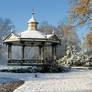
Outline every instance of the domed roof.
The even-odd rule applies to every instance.
[[[36,22],[36,20],[32,15],[32,17],[28,22],[28,23],[35,22]]]
[[[32,13],[32,18],[30,19],[29,20],[27,23],[37,22],[35,18],[34,19],[34,14],[35,14],[33,10]]]
[[[21,38],[45,38],[46,37],[44,33],[39,31],[33,30],[29,31],[31,30],[28,30],[21,33]]]

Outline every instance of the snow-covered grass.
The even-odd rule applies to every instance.
[[[8,70],[20,69],[22,68],[25,69],[29,67],[33,67],[31,66],[9,66],[5,65],[7,66],[3,65],[0,65],[0,70],[8,69],[6,70],[10,69]]]
[[[75,72],[76,71],[65,73],[42,73],[44,74],[40,73],[0,73],[0,80],[4,81],[2,80],[6,79],[4,80],[12,79],[12,81],[16,79],[20,80],[24,80],[25,81],[24,85],[23,85],[14,91],[15,92],[92,92],[92,70],[85,70],[81,71],[77,71]],[[37,74],[37,78],[35,78],[35,74]]]

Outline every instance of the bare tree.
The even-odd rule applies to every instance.
[[[58,29],[59,33],[58,34],[61,39],[61,41],[63,44],[66,50],[66,47],[69,45],[75,45],[76,48],[79,49],[80,41],[77,34],[75,30],[76,30],[73,26],[68,23],[70,23],[69,20],[66,24],[66,21],[64,21],[62,22],[61,20],[61,25],[59,22]]]
[[[10,31],[12,27],[13,27],[15,26],[11,25],[11,21],[8,19],[4,19],[0,18],[0,45],[2,43],[2,39],[9,34]]]
[[[6,63],[3,61],[5,61],[7,56],[6,57],[7,53],[7,47],[4,47],[3,44],[3,38],[7,36],[9,33],[11,28],[15,26],[11,25],[11,21],[8,19],[4,19],[0,18],[0,64]]]
[[[53,30],[54,28],[55,30],[55,27],[47,22],[48,21],[43,21],[40,25],[39,29],[42,33],[43,32],[47,34],[51,34]]]
[[[64,56],[66,51],[66,47],[69,45],[75,45],[78,50],[79,48],[79,44],[80,40],[79,40],[77,35],[75,31],[74,32],[74,28],[70,25],[70,19],[68,18],[66,18],[61,21],[59,21],[58,27],[53,26],[49,24],[48,25],[48,21],[47,23],[46,21],[41,23],[39,30],[46,33],[47,34],[51,34],[54,28],[55,32],[56,36],[57,35],[60,40],[61,38],[61,47],[60,44],[57,48],[57,57],[60,58]],[[64,53],[61,53],[62,52]]]

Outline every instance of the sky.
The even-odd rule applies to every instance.
[[[14,28],[18,31],[23,31],[27,29],[27,21],[31,18],[32,14],[32,11],[34,8],[36,20],[40,23],[39,24],[43,22],[44,21],[48,21],[48,23],[53,25],[56,26],[57,26],[58,22],[67,16],[67,12],[69,8],[67,4],[67,0],[0,0],[0,17],[5,18],[9,18],[12,22],[12,24],[14,24],[16,28]],[[80,28],[77,32],[80,38],[81,36],[84,32],[85,31],[80,31]]]

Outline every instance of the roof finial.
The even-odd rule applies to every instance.
[[[32,11],[32,18],[27,22],[28,26],[28,30],[37,30],[37,26],[38,22],[36,20],[34,16],[35,13],[33,9]],[[31,25],[30,26],[30,24],[31,24]]]
[[[32,11],[32,17],[28,22],[28,23],[35,22],[36,22],[36,20],[34,16],[35,13],[33,9]]]
[[[32,12],[32,16],[33,18],[35,13],[33,8]]]
[[[13,31],[13,29],[11,29],[11,34]]]
[[[45,33],[45,38],[47,38],[47,33]]]
[[[52,34],[55,35],[55,31],[53,27],[53,29]]]

